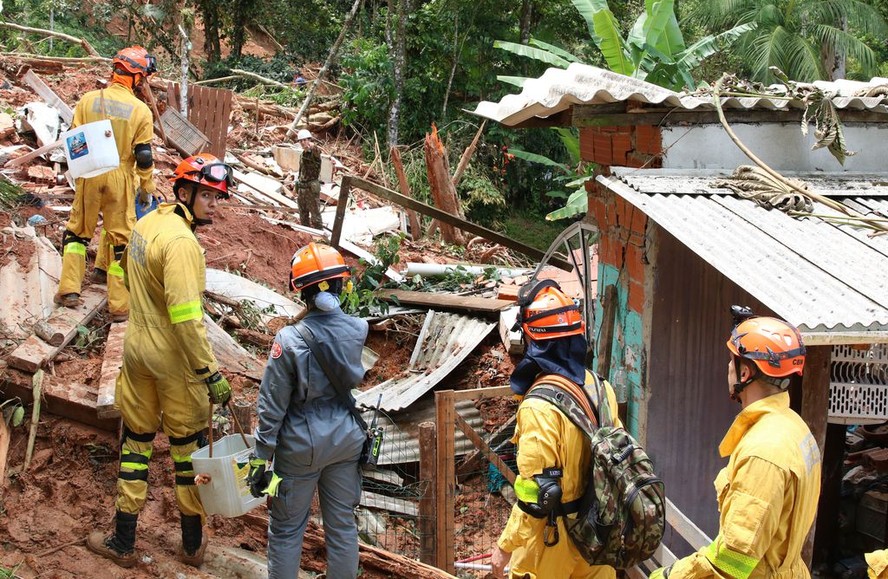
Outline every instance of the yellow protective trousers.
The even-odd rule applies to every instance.
[[[209,419],[210,407],[205,383],[195,377],[168,324],[139,324],[141,316],[134,320],[131,315],[125,338],[123,365],[116,384],[116,401],[120,409],[124,424],[120,470],[117,483],[118,493],[116,508],[125,513],[136,514],[142,509],[147,496],[148,482],[148,462],[151,457],[154,434],[160,426],[170,440],[170,452],[175,468],[175,492],[180,512],[185,515],[200,515],[203,524],[205,515],[194,479],[195,475],[190,456],[198,447],[198,439]]]
[[[86,248],[96,229],[99,211],[103,216],[105,234],[101,243],[108,243],[112,252],[108,254],[111,259],[108,269],[108,309],[111,314],[126,314],[129,310],[129,296],[123,282],[123,272],[119,262],[135,222],[134,194],[132,170],[122,167],[93,178],[77,179],[75,197],[69,219],[63,237],[63,262],[58,294],[63,295],[72,293],[80,295],[86,264]]]

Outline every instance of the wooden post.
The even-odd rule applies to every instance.
[[[830,366],[832,345],[808,346],[807,351],[802,386],[801,417],[805,420],[813,435],[823,456],[825,447],[828,416],[830,379]],[[817,531],[817,522],[816,517],[802,551],[802,555],[806,565],[810,568],[813,556],[814,539]]]
[[[337,208],[334,220],[330,241],[332,247],[339,249],[343,222],[349,199],[351,187],[351,176],[346,176],[342,178],[339,197],[337,203]]]
[[[617,289],[615,285],[608,285],[604,292],[602,324],[599,334],[599,339],[596,345],[598,361],[597,368],[597,373],[607,379],[611,379],[610,369],[613,344],[612,344],[615,327],[615,322],[617,302]],[[591,303],[586,305],[591,308]]]
[[[454,532],[455,465],[453,459],[455,455],[455,404],[452,390],[435,392],[437,433],[436,458],[437,463],[436,470],[436,566],[452,574],[455,573]]]
[[[419,467],[419,479],[424,486],[423,494],[420,500],[419,507],[420,562],[434,565],[436,561],[436,545],[435,536],[436,514],[436,482],[439,478],[435,476],[437,461],[436,447],[437,441],[435,422],[424,422],[419,425],[420,462]]]
[[[237,424],[239,424],[244,434],[251,435],[253,431],[253,412],[252,414],[253,404],[243,400],[239,400],[229,405],[229,407],[236,419]]]
[[[399,150],[396,146],[391,146],[391,158],[396,171],[400,192],[406,197],[411,197],[409,186]],[[409,222],[411,234],[414,240],[419,240],[422,236],[421,226],[417,212],[411,209],[404,208]]]

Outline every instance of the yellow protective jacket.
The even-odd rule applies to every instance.
[[[153,137],[153,116],[148,106],[137,98],[129,88],[117,83],[112,83],[108,88],[88,92],[79,100],[75,108],[72,128],[80,125],[106,119],[110,119],[120,159],[120,165],[117,171],[122,171],[131,176],[130,183],[135,177],[135,184],[148,192],[154,192],[155,186],[152,174],[154,166],[139,168],[136,164],[134,153],[135,146],[141,144],[150,144]]]
[[[888,549],[868,553],[864,556],[868,565],[868,579],[888,579]]]
[[[164,203],[136,223],[122,263],[130,292],[130,308],[128,334],[147,327],[159,346],[176,348],[170,355],[169,364],[175,364],[183,357],[198,379],[203,380],[219,369],[207,337],[203,317],[201,297],[205,289],[205,262],[204,253],[191,229],[193,217],[184,205],[171,203]]]
[[[817,444],[805,422],[789,406],[789,393],[783,392],[752,403],[738,414],[719,447],[721,457],[730,456],[728,464],[717,476],[715,482],[720,514],[719,534],[710,545],[675,563],[665,575],[672,579],[716,577],[738,579],[754,578],[785,579],[810,578],[810,573],[801,557],[801,550],[815,518],[820,490],[821,456]]]
[[[520,478],[530,482],[546,468],[563,467],[561,486],[563,494],[562,503],[578,499],[585,488],[586,476],[591,459],[591,449],[585,433],[551,403],[543,399],[530,397],[523,400],[519,406],[513,443],[518,446],[517,463]],[[612,578],[616,576],[612,567],[588,565],[576,549],[566,531],[562,518],[558,517],[559,542],[548,548],[543,542],[546,519],[538,519],[526,514],[516,504],[512,510],[507,524],[498,541],[498,547],[513,554],[510,563],[510,577],[527,577],[531,579],[588,578]],[[622,426],[616,415],[617,403],[615,394],[609,383],[604,382],[608,402],[617,425]],[[586,387],[593,385],[591,373],[586,372]]]

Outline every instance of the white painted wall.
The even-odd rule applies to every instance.
[[[805,172],[812,171],[823,171],[884,172],[888,166],[885,144],[888,140],[888,126],[872,124],[843,125],[847,149],[857,152],[854,156],[847,157],[843,167],[826,149],[810,150],[814,142],[814,128],[812,124],[807,136],[802,136],[799,123],[760,123],[756,124],[731,124],[732,128],[742,142],[763,161],[778,170]],[[662,143],[664,151],[663,167],[679,169],[718,169],[733,170],[740,164],[753,164],[731,140],[721,124],[686,127],[662,127]]]

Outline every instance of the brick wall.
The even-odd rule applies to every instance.
[[[647,218],[642,211],[597,183],[589,184],[588,213],[600,230],[599,251],[599,260],[602,266],[613,268],[619,272],[618,280],[623,292],[627,292],[627,308],[640,314],[643,312],[645,271],[645,231],[647,224]]]
[[[657,168],[662,167],[662,143],[660,127],[640,124],[639,126],[599,127],[584,127],[580,129],[580,140],[581,156],[584,161],[591,161],[608,170],[610,166]]]

